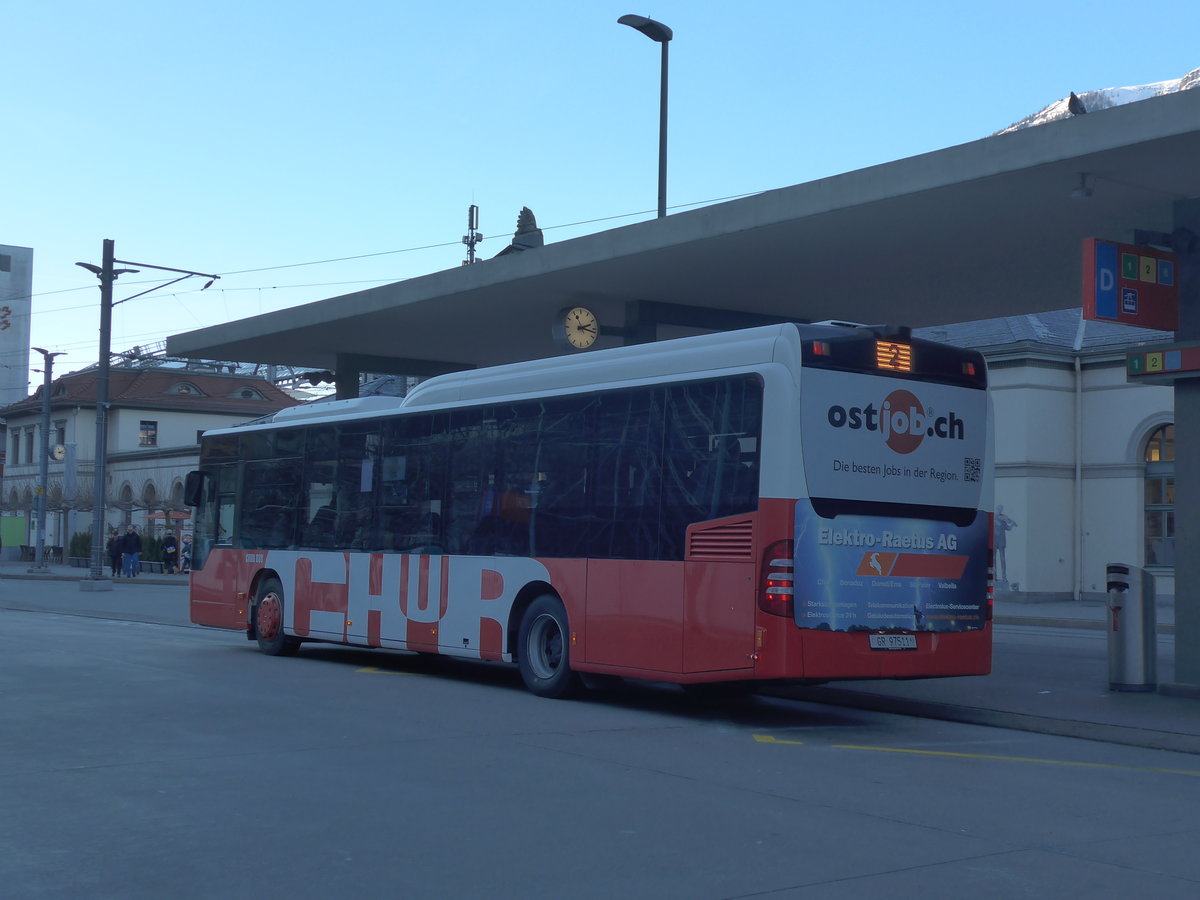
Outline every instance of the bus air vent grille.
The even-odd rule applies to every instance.
[[[753,520],[748,518],[736,521],[728,522],[709,528],[692,530],[689,537],[688,552],[688,559],[721,560],[753,560]]]

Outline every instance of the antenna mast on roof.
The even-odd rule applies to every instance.
[[[479,209],[477,205],[473,204],[468,207],[468,234],[462,237],[462,243],[466,245],[468,249],[468,259],[463,262],[463,265],[469,265],[476,262],[475,255],[475,245],[483,240],[484,236],[478,233],[478,219]]]

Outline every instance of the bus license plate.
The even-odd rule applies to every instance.
[[[869,639],[869,645],[872,650],[917,650],[916,636],[912,634],[870,634]]]

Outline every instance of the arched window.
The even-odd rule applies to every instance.
[[[126,482],[120,490],[119,495],[118,505],[122,510],[122,517],[121,528],[123,529],[127,526],[132,523],[133,493],[131,486]]]
[[[153,482],[147,481],[143,487],[142,491],[141,504],[148,512],[153,512],[159,509],[158,490]]]
[[[1144,516],[1145,562],[1147,566],[1174,566],[1174,545],[1175,459],[1174,424],[1158,426],[1151,434],[1146,444],[1145,457],[1145,495]]]

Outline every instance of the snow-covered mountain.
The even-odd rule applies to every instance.
[[[1162,95],[1189,89],[1200,86],[1200,67],[1178,79],[1163,81],[1139,86],[1108,88],[1083,92],[1076,95],[1089,113]],[[996,133],[1003,134],[1069,117],[1069,95]]]

